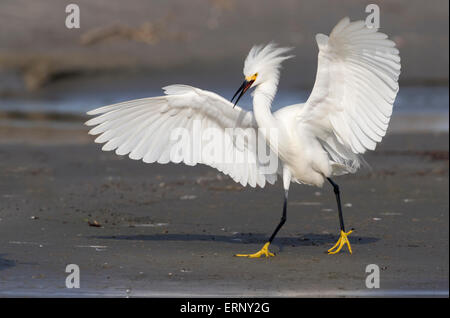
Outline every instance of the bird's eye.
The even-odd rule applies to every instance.
[[[250,77],[250,81],[255,81],[257,77],[258,73],[255,73],[254,75]]]

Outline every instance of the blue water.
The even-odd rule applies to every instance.
[[[145,80],[110,79],[106,80],[91,79],[78,82],[63,82],[41,90],[37,93],[31,93],[21,97],[0,97],[0,111],[43,112],[55,112],[69,114],[84,114],[91,109],[110,104],[133,99],[161,95],[162,91],[159,87],[166,85],[168,83],[151,83]],[[449,105],[449,90],[447,86],[411,86],[407,87],[401,87],[394,105],[393,118],[404,118],[402,125],[407,124],[412,115],[415,124],[422,120],[422,127],[429,127],[436,126],[439,131],[448,131]],[[281,107],[306,101],[310,93],[309,90],[296,89],[286,90],[281,87],[274,101],[273,110],[277,110]],[[208,83],[204,85],[194,82],[193,85],[216,92],[229,100],[237,87],[228,88],[215,87]],[[250,94],[246,94],[238,104],[245,109],[250,110],[252,106]]]
[[[30,95],[26,97],[0,97],[0,110],[14,110],[19,111],[72,113],[77,114],[84,113],[94,108],[113,103],[144,97],[157,96],[162,94],[162,89],[142,88],[133,88],[115,89],[101,88],[97,90],[93,89],[73,89],[69,91],[61,91]],[[449,111],[449,92],[448,87],[442,86],[435,87],[415,86],[413,87],[402,87],[399,92],[394,107],[395,112],[447,114]],[[304,102],[308,98],[310,91],[304,90],[286,90],[280,89],[274,101],[273,111],[287,105]],[[209,88],[226,98],[230,98],[234,94],[234,89],[220,89]],[[251,109],[251,96],[248,94],[241,99],[239,105],[245,109]]]

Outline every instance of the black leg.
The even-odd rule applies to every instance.
[[[284,199],[283,212],[280,222],[271,236],[269,240],[269,241],[271,244],[273,240],[278,232],[284,224],[286,222],[287,216],[287,206],[288,192],[289,191],[285,190],[285,195]]]
[[[327,178],[327,179],[331,184],[333,187],[334,192],[335,194],[338,207],[339,219],[340,223],[340,227],[343,232],[345,232],[345,229],[343,217],[341,203],[339,186],[330,178]]]

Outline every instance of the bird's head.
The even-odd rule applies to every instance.
[[[281,64],[284,60],[294,57],[292,55],[286,56],[285,54],[293,48],[279,47],[275,43],[270,43],[264,46],[253,46],[248,55],[245,61],[243,71],[245,79],[242,85],[236,92],[231,100],[232,103],[235,97],[238,96],[234,104],[235,106],[239,100],[249,88],[256,87],[261,84],[271,82],[276,86],[278,83]]]

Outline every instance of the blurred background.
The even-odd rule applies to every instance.
[[[48,119],[69,120],[80,117],[88,110],[106,104],[137,98],[162,94],[160,87],[175,83],[183,83],[214,91],[229,99],[241,82],[243,61],[252,45],[275,41],[281,45],[294,47],[295,58],[286,62],[274,108],[306,100],[314,82],[317,59],[317,48],[314,36],[319,32],[327,34],[341,18],[348,16],[353,20],[366,19],[365,7],[371,2],[380,6],[380,29],[396,42],[400,50],[402,59],[401,89],[396,104],[392,129],[448,130],[448,52],[449,4],[447,0],[422,1],[416,0],[362,1],[356,0],[281,1],[193,0],[151,0],[82,0],[74,1],[80,7],[80,29],[68,29],[65,25],[66,16],[65,7],[73,1],[51,0],[1,0],[0,5],[0,119]],[[243,106],[249,108],[251,103],[249,95],[243,101]]]
[[[449,102],[448,83],[449,61],[449,0],[443,0],[338,0],[4,0],[0,2],[0,296],[118,296],[205,295],[293,297],[302,296],[373,296],[365,286],[365,264],[379,264],[382,272],[381,290],[374,290],[376,296],[448,296],[449,238]],[[280,253],[275,260],[245,261],[232,257],[235,253],[256,251],[278,220],[281,203],[281,185],[259,189],[245,189],[211,168],[200,165],[148,165],[102,151],[83,124],[87,119],[86,111],[108,104],[138,98],[161,95],[163,86],[180,83],[208,89],[230,99],[242,82],[244,59],[253,45],[273,41],[292,48],[296,57],[285,62],[273,108],[306,101],[314,84],[318,51],[314,34],[328,34],[340,19],[365,20],[367,4],[378,3],[380,10],[380,29],[396,42],[402,59],[400,86],[387,136],[375,151],[364,156],[373,169],[338,178],[344,193],[343,200],[346,224],[359,230],[350,238],[355,251],[351,258],[344,252],[332,260],[324,253],[337,239],[338,222],[335,199],[329,186],[322,189],[300,186],[290,193],[291,216],[277,239]],[[66,289],[64,268],[73,262],[82,268],[81,290]],[[80,9],[80,29],[66,28],[66,5],[76,3]],[[239,105],[251,110],[251,95],[246,93]]]

